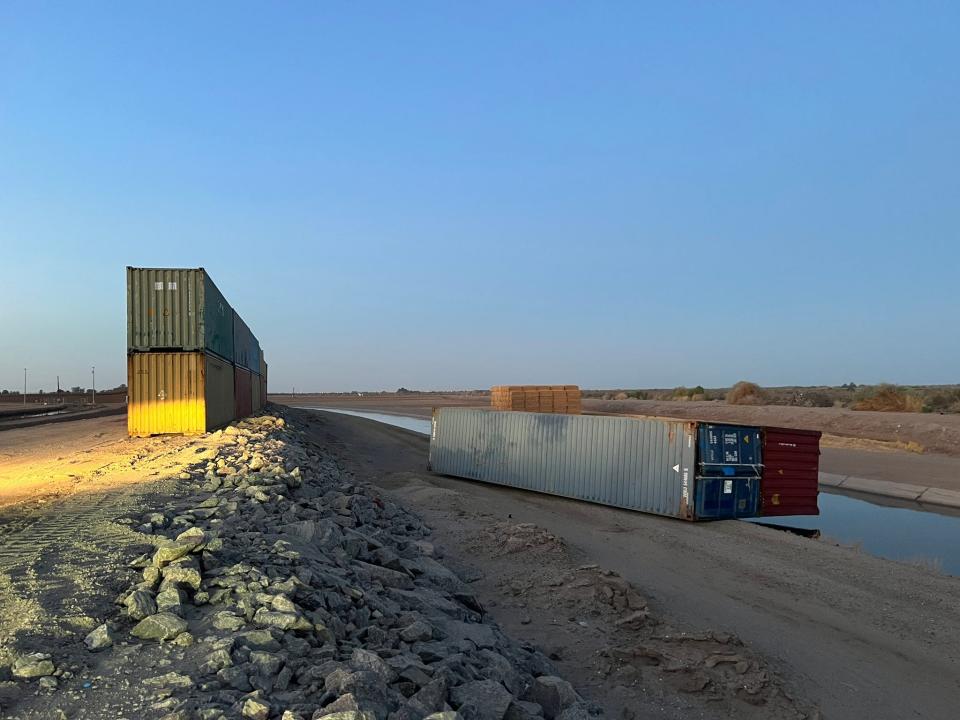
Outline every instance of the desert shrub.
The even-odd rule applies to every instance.
[[[647,392],[639,390],[635,390],[628,393],[629,397],[641,400],[645,400],[649,398],[649,396]]]
[[[706,390],[701,386],[699,385],[691,389],[684,386],[680,386],[674,389],[668,399],[677,400],[702,400],[706,399]]]
[[[858,394],[858,398],[853,405],[853,410],[864,411],[901,412],[922,412],[924,404],[921,398],[895,385],[889,384],[882,384]]]
[[[923,408],[924,412],[951,413],[960,412],[960,389],[955,389],[935,392],[925,399]]]
[[[803,394],[803,405],[807,407],[834,407],[834,400],[828,393],[820,391],[812,391]]]
[[[764,404],[765,400],[765,395],[763,391],[757,384],[746,381],[740,381],[733,386],[726,396],[726,401],[728,404],[741,405],[757,405]]]
[[[629,398],[628,394],[625,392],[619,392],[612,398],[615,400],[625,400]]]

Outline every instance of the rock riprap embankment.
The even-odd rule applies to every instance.
[[[140,643],[169,652],[168,672],[143,678],[145,717],[211,720],[220,718],[365,720],[585,718],[600,711],[587,705],[536,648],[515,643],[490,622],[467,585],[440,562],[422,520],[352,479],[324,449],[310,443],[280,415],[247,419],[207,439],[200,462],[183,482],[194,487],[190,497],[135,518],[138,531],[155,538],[155,550],[132,561],[137,580],[116,599],[120,610],[85,639],[90,652],[105,655]],[[23,658],[21,677],[40,677],[53,669],[49,657]]]

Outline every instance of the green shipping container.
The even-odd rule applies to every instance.
[[[213,353],[229,361],[234,361],[234,347],[233,310],[204,269],[140,268],[127,267],[127,308],[128,352],[171,351],[204,351]]]
[[[259,375],[261,371],[261,351],[259,342],[246,323],[238,313],[234,312],[233,325],[233,333],[234,359],[235,365],[249,370],[253,373]]]

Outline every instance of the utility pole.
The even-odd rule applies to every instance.
[[[92,403],[90,404],[95,404],[95,366],[92,366]]]
[[[58,405],[61,401],[60,382],[60,380],[59,375],[57,375],[57,397],[56,402]]]
[[[28,369],[24,368],[24,385],[23,402],[24,406],[26,406],[27,382],[27,370]]]

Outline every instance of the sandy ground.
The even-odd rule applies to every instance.
[[[130,466],[145,460],[161,450],[165,452],[190,443],[185,438],[131,439],[127,437],[126,417],[121,414],[65,423],[54,423],[36,427],[12,429],[0,433],[0,507],[29,498],[55,498],[135,481],[140,475],[127,477]]]
[[[596,564],[616,571],[648,598],[655,615],[697,637],[731,632],[769,660],[772,670],[786,678],[785,689],[819,704],[825,718],[954,718],[960,702],[960,579],[870,556],[859,551],[739,522],[693,524],[433,475],[425,470],[427,439],[406,431],[344,415],[322,414],[315,433],[342,449],[356,473],[381,485],[431,524],[436,538],[446,546],[450,561],[475,572],[478,592],[495,617],[512,635],[554,648],[561,669],[594,696],[612,704],[636,697],[630,677],[609,665],[617,634],[554,588],[546,562],[561,570],[575,563]],[[698,701],[696,690],[665,696],[657,667],[632,666],[649,695],[642,705],[650,717],[709,717],[725,715]],[[496,547],[504,528],[530,522],[557,539],[564,549],[561,557],[539,553],[497,554]]]
[[[12,648],[50,652],[55,647],[76,661],[64,663],[76,675],[83,673],[96,685],[129,685],[127,678],[98,677],[80,640],[105,616],[114,613],[113,600],[121,586],[130,558],[143,551],[144,537],[117,520],[169,499],[184,468],[199,461],[196,438],[170,437],[143,439],[127,439],[125,418],[114,416],[0,432],[0,665],[7,661]],[[0,682],[0,707],[18,690],[16,683]],[[64,705],[82,703],[81,695],[69,696]]]
[[[427,520],[451,564],[467,577],[492,616],[512,635],[547,649],[564,674],[616,717],[687,718],[795,718],[808,701],[819,705],[825,718],[953,718],[960,703],[960,579],[868,556],[858,551],[737,522],[691,524],[432,475],[425,470],[427,442],[422,436],[359,418],[318,412],[310,426],[313,437],[331,446],[358,478],[370,480]],[[170,500],[180,471],[197,460],[198,439],[185,438],[126,439],[122,418],[101,418],[0,433],[0,564],[0,649],[14,635],[20,645],[48,648],[52,638],[76,638],[106,614],[117,589],[115,570],[144,540],[117,519]],[[639,593],[644,611],[624,625],[625,609],[615,611],[619,588]],[[94,684],[115,682],[111,675],[93,675]],[[97,673],[77,659],[76,673]],[[766,691],[762,705],[748,690]]]
[[[129,560],[145,550],[146,537],[132,529],[133,518],[158,508],[175,514],[185,470],[203,460],[216,439],[171,437],[127,440],[117,418],[101,418],[6,433],[2,474],[5,502],[0,517],[0,708],[32,708],[30,717],[145,717],[142,678],[167,671],[172,663],[163,648],[121,644],[117,655],[89,653],[80,641],[99,621],[116,613],[112,603],[130,577]],[[793,719],[816,717],[810,705],[770,663],[729,633],[685,633],[671,625],[668,615],[653,617],[644,599],[617,574],[591,563],[585,554],[539,528],[509,522],[500,527],[482,523],[460,538],[443,536],[444,545],[454,543],[448,561],[468,576],[491,610],[518,608],[522,614],[493,612],[494,620],[509,619],[504,629],[524,628],[522,637],[547,650],[556,663],[573,671],[578,686],[614,717]],[[17,654],[31,651],[55,653],[60,687],[33,700],[24,697],[25,687],[3,674],[15,647]],[[326,419],[310,412],[315,439],[333,447],[347,469],[356,469],[360,478],[381,477],[381,468],[366,468],[377,459],[329,435]],[[411,449],[422,456],[424,442],[412,435],[398,435],[392,442],[415,442]],[[467,558],[486,557],[497,572],[481,571]],[[432,493],[431,498],[449,512],[447,498]],[[584,658],[584,636],[596,651]],[[361,430],[385,427],[362,421]],[[468,520],[472,515],[460,507],[456,512]],[[531,574],[530,562],[535,562],[540,571]],[[55,469],[69,467],[62,477]]]

